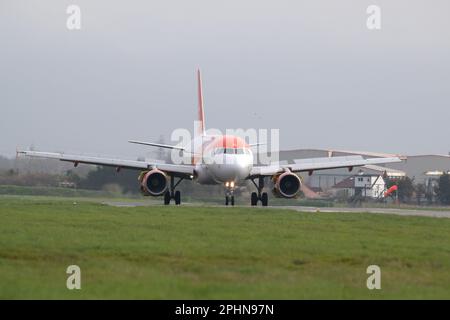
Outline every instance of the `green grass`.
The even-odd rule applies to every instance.
[[[0,197],[0,298],[48,298],[79,299],[83,298],[204,299],[283,299],[324,298],[352,299],[433,298],[450,299],[450,219],[343,213],[300,213],[287,210],[242,207],[228,208],[222,207],[162,206],[127,208],[112,207],[89,201],[83,202],[63,199]],[[382,272],[382,289],[369,291],[366,287],[366,267],[372,264],[380,265]],[[73,264],[79,265],[82,273],[82,289],[69,291],[66,287],[66,267]]]

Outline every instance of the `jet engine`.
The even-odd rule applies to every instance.
[[[283,173],[272,177],[273,183],[274,181],[273,194],[277,197],[288,198],[292,198],[297,195],[301,188],[301,181],[299,177],[290,171],[287,171]]]
[[[140,175],[139,180],[141,184],[140,186],[141,190],[144,195],[158,196],[163,194],[167,191],[169,183],[168,182],[168,176],[163,171],[156,169],[146,172],[144,172]]]

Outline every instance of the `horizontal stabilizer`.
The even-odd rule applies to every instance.
[[[169,145],[157,143],[147,142],[131,140],[127,141],[130,143],[157,147],[171,149],[175,149],[184,151],[188,151],[185,148],[178,146]]]

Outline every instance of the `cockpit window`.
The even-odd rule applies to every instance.
[[[245,148],[216,148],[214,152],[214,154],[250,154],[250,150]]]

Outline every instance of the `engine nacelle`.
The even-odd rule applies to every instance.
[[[157,169],[153,169],[153,170],[143,173],[139,178],[141,184],[140,186],[141,190],[144,195],[159,196],[163,194],[167,191],[169,185],[168,176],[162,171]]]
[[[289,198],[294,198],[299,192],[301,188],[301,181],[299,177],[290,171],[287,171],[279,175],[273,176],[274,187],[273,188],[273,194],[278,197]]]

